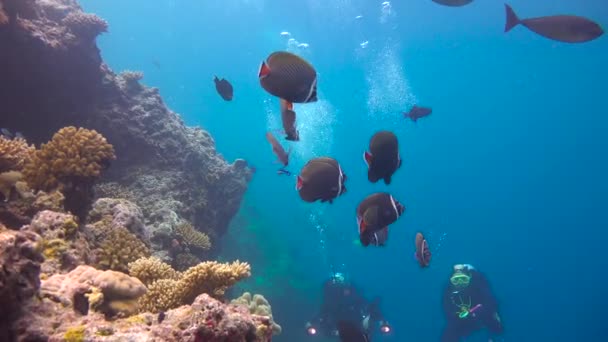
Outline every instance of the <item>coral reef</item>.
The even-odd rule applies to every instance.
[[[114,198],[100,198],[93,203],[88,219],[89,222],[97,222],[102,221],[114,227],[123,227],[127,229],[145,243],[149,244],[149,233],[143,222],[144,220],[142,211],[136,204],[126,199]]]
[[[108,316],[121,315],[128,316],[138,311],[137,299],[147,292],[146,288],[142,282],[121,272],[109,271],[101,271],[89,266],[81,265],[66,274],[56,274],[47,279],[42,281],[40,290],[42,298],[48,298],[65,306],[70,306],[75,310],[84,315],[93,310],[101,312]]]
[[[124,227],[116,227],[109,232],[97,251],[97,265],[104,269],[108,269],[122,271],[127,271],[129,263],[150,255],[150,251],[146,245]]]
[[[252,296],[250,292],[244,292],[241,296],[231,301],[231,304],[242,305],[246,306],[249,310],[251,314],[268,317],[270,320],[272,327],[272,333],[276,335],[280,334],[282,329],[280,325],[276,323],[273,319],[271,307],[269,303],[264,296],[260,294],[256,294]]]
[[[118,184],[138,198],[127,198],[142,208],[146,225],[150,226],[155,249],[159,250],[171,244],[172,216],[177,216],[179,222],[185,220],[197,227],[203,225],[212,240],[224,234],[230,221],[238,209],[253,172],[242,159],[230,164],[216,151],[212,137],[202,129],[187,127],[178,116],[167,108],[157,90],[143,85],[133,86],[140,75],[128,73],[117,75],[103,63],[95,43],[95,35],[107,29],[104,21],[89,14],[85,14],[74,0],[1,0],[11,23],[0,27],[0,76],[0,101],[3,105],[2,113],[20,113],[0,116],[0,126],[23,132],[30,142],[38,144],[48,141],[55,132],[68,125],[96,130],[111,142],[118,158],[103,175],[103,181]],[[213,243],[216,250],[221,244]],[[67,200],[72,196],[64,192]]]
[[[195,299],[191,305],[179,307],[165,312],[164,318],[161,322],[156,314],[144,313],[126,318],[118,318],[108,323],[103,314],[93,311],[84,315],[70,308],[66,309],[63,305],[45,298],[40,304],[27,307],[28,315],[18,322],[19,341],[67,341],[106,342],[110,341],[187,342],[197,341],[214,342],[240,341],[255,342],[271,342],[272,325],[267,317],[250,314],[247,308],[241,305],[224,304],[206,294],[202,294]]]
[[[28,145],[26,141],[22,138],[8,139],[0,135],[0,173],[11,171],[21,171],[26,162],[30,159],[34,151],[34,147]]]
[[[34,189],[48,191],[58,189],[66,196],[65,207],[76,215],[82,218],[86,215],[89,205],[93,198],[92,189],[94,182],[109,165],[110,161],[116,158],[112,145],[107,142],[105,138],[94,130],[91,130],[69,126],[59,130],[48,143],[42,145],[40,149],[35,151],[25,165],[23,171],[28,185]]]
[[[42,239],[42,252],[45,258],[42,264],[41,272],[44,277],[57,273],[70,271],[79,265],[87,264],[91,260],[90,253],[90,247],[85,235],[79,229],[77,218],[70,214],[67,214],[45,210],[38,213],[33,219],[30,224],[21,228],[21,231],[29,231],[40,235]]]
[[[211,242],[208,235],[198,231],[189,223],[185,222],[176,226],[175,229],[176,232],[182,240],[187,246],[204,250],[209,250],[211,247]]]
[[[40,239],[36,234],[28,232],[21,232],[9,230],[0,225],[0,337],[0,341],[13,341],[13,336],[11,330],[11,325],[22,313],[22,307],[29,299],[37,293],[40,285],[39,275],[40,269],[40,264],[43,260],[40,250]]]
[[[231,263],[220,263],[213,261],[204,262],[190,268],[182,273],[175,272],[170,266],[155,258],[148,258],[129,264],[129,274],[144,280],[148,285],[148,292],[140,300],[141,309],[145,311],[157,312],[166,310],[191,303],[195,297],[203,293],[209,294],[215,297],[222,297],[227,288],[233,285],[240,280],[250,276],[250,265],[237,260]]]
[[[17,181],[11,188],[9,196],[11,196],[9,202],[0,203],[0,221],[7,226],[13,229],[19,229],[21,226],[29,224],[33,217],[39,212],[45,210],[60,212],[64,210],[64,197],[61,192],[55,191],[48,193],[41,191],[34,194],[25,182]]]

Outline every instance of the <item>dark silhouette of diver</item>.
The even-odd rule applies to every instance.
[[[390,333],[392,329],[383,316],[379,307],[379,297],[370,303],[364,299],[353,284],[346,281],[343,274],[337,272],[333,277],[325,282],[323,286],[323,301],[319,312],[311,321],[307,322],[306,327],[307,334],[311,336],[321,333],[326,336],[339,336],[339,325],[346,322],[356,328],[359,334],[367,336],[371,334],[373,328],[378,327],[381,333],[386,334]]]
[[[496,300],[491,291],[489,283],[484,275],[468,264],[459,264],[453,266],[453,273],[443,295],[443,310],[447,321],[447,325],[442,333],[441,340],[443,342],[461,341],[461,339],[484,327],[488,329],[492,335],[497,335],[502,334],[503,328],[500,317],[498,313],[498,305]]]

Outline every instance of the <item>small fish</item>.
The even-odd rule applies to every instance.
[[[404,117],[409,118],[416,123],[418,119],[428,116],[432,113],[432,109],[431,108],[419,107],[415,105],[409,110],[411,111],[407,112],[403,112],[404,116]]]
[[[280,99],[281,115],[283,128],[286,135],[286,140],[293,141],[299,141],[299,133],[296,129],[295,124],[296,118],[296,114],[293,110],[293,104],[283,99]]]
[[[259,69],[258,76],[261,86],[270,94],[292,103],[308,103],[317,101],[317,76],[316,71],[312,65],[302,58],[292,53],[283,51],[278,51],[269,55],[267,59],[262,62]]]
[[[160,311],[158,315],[157,320],[159,324],[163,322],[166,316],[166,313],[164,311]]]
[[[379,179],[383,179],[388,186],[391,182],[391,177],[402,164],[402,161],[400,157],[397,137],[391,131],[380,131],[373,135],[369,144],[369,152],[365,151],[363,156],[365,162],[368,167],[368,180],[373,183],[376,183]]]
[[[358,15],[354,18],[357,20],[361,19],[364,17],[362,15]]]
[[[458,7],[466,5],[471,3],[474,0],[431,0],[439,4],[446,6],[454,7]]]
[[[220,79],[219,80],[217,76],[214,76],[214,80],[216,89],[218,93],[223,99],[227,101],[231,101],[233,98],[233,88],[229,81],[228,81],[224,79]]]
[[[284,37],[288,37],[291,36],[290,32],[286,31],[283,31],[279,34]]]
[[[160,64],[157,60],[153,60],[152,63],[157,69],[161,69],[161,65]]]
[[[280,168],[277,172],[278,175],[282,175],[291,176],[292,174],[291,172],[283,168]]]
[[[368,334],[358,325],[351,321],[346,321],[342,320],[337,323],[338,333],[341,342],[369,342],[370,338]]]
[[[426,240],[422,233],[418,232],[415,238],[415,256],[421,268],[424,268],[429,266],[431,259],[431,253]]]
[[[267,132],[266,134],[266,138],[271,145],[273,153],[277,156],[278,160],[283,166],[284,167],[288,166],[289,160],[289,156],[290,152],[286,152],[275,137],[273,136],[271,132]]]
[[[391,196],[389,193],[379,192],[367,196],[358,206],[356,210],[356,216],[360,239],[363,246],[367,246],[373,242],[374,233],[384,229],[399,219],[405,211],[405,207]]]
[[[343,172],[339,164],[335,159],[327,157],[318,157],[310,160],[302,169],[296,180],[296,189],[303,200],[307,202],[313,202],[317,201],[333,203],[333,200],[346,192],[345,182],[347,177]]]
[[[544,37],[557,41],[571,43],[581,43],[591,41],[603,35],[604,31],[600,25],[586,18],[572,15],[558,15],[541,17],[524,19],[519,19],[511,7],[505,3],[506,17],[505,32],[509,32],[514,27],[521,24],[530,30]]]

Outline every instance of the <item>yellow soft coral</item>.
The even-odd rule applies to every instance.
[[[135,261],[140,258],[149,256],[150,252],[147,246],[133,234],[123,227],[117,227],[112,230],[101,244],[99,255],[98,264],[101,268],[127,272],[128,264]]]
[[[29,161],[34,152],[34,147],[27,144],[26,140],[20,138],[10,139],[0,136],[0,173],[8,171],[21,171],[27,161]]]
[[[209,250],[211,247],[211,242],[208,235],[198,231],[188,222],[177,225],[175,229],[177,233],[181,236],[185,244],[187,245],[205,250]]]
[[[105,138],[94,130],[83,129],[70,126],[60,129],[47,144],[43,144],[40,149],[36,151],[24,167],[24,172],[27,182],[32,188],[42,190],[52,190],[63,184],[74,180],[85,181],[91,181],[99,177],[102,170],[108,166],[110,160],[115,159],[113,146],[107,142]]]
[[[178,275],[177,279],[159,279],[154,281],[148,286],[148,290],[146,294],[140,298],[140,310],[145,311],[155,312],[167,310],[182,305],[191,304],[198,295],[205,293],[215,297],[221,297],[228,287],[232,286],[237,282],[251,275],[250,264],[238,261],[230,263],[221,263],[214,261],[208,261],[199,264]],[[141,263],[153,266],[150,267],[158,267],[162,262],[158,259],[152,263],[149,259]],[[138,263],[132,263],[131,271],[133,271],[133,265]],[[170,266],[165,264],[167,266],[161,266],[165,269]],[[153,270],[147,273],[155,273]],[[174,274],[170,272],[166,274]]]

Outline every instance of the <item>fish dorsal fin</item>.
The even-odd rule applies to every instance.
[[[365,151],[363,155],[364,160],[368,168],[370,167],[373,157],[373,156],[370,152],[366,151]]]
[[[296,190],[298,191],[302,189],[303,185],[303,181],[302,177],[298,175],[296,181]]]
[[[263,61],[260,66],[259,72],[258,75],[259,78],[263,78],[269,75],[270,71],[270,67],[268,65],[266,61]]]

